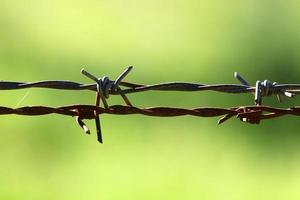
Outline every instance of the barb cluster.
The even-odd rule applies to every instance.
[[[89,119],[95,119],[98,140],[101,144],[103,142],[101,130],[100,118],[99,114],[115,114],[119,115],[140,114],[150,116],[168,117],[188,115],[203,117],[213,117],[222,116],[218,123],[220,124],[235,116],[242,121],[254,124],[259,124],[261,120],[270,119],[286,115],[293,115],[300,116],[300,107],[296,107],[284,109],[274,108],[265,106],[261,106],[263,97],[266,96],[276,95],[279,101],[282,101],[281,96],[293,97],[300,92],[300,84],[281,84],[273,83],[267,80],[263,81],[257,81],[255,87],[250,85],[243,77],[236,72],[235,76],[242,84],[217,84],[209,85],[197,83],[181,82],[170,82],[150,85],[146,85],[124,82],[123,80],[133,67],[128,67],[125,71],[118,76],[114,82],[107,77],[98,78],[82,68],[81,73],[96,83],[85,84],[69,81],[43,81],[30,83],[2,81],[0,83],[0,90],[6,90],[30,88],[43,88],[69,90],[87,90],[96,91],[96,96],[95,105],[73,105],[58,107],[35,106],[18,108],[14,109],[5,107],[0,107],[0,115],[12,114],[23,115],[35,115],[58,114],[72,116],[76,116],[76,121],[88,135],[90,131],[82,120]],[[255,106],[245,106],[229,108],[198,108],[190,109],[166,107],[138,108],[133,106],[126,95],[132,93],[141,92],[150,90],[169,91],[211,91],[240,94],[241,93],[253,93],[255,97]],[[120,95],[127,106],[119,105],[109,106],[107,100],[110,95]],[[100,100],[103,104],[103,107],[100,107]]]

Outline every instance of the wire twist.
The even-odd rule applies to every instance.
[[[282,86],[284,85],[280,85],[276,82],[273,82],[273,83],[268,80],[264,80],[263,82],[259,80],[256,83],[254,91],[255,97],[255,104],[257,105],[261,105],[262,103],[262,97],[266,96],[270,96],[275,95],[277,96],[279,102],[283,101],[282,100],[281,96],[283,95],[291,98],[295,96],[298,91],[298,89],[289,91],[288,88],[294,87],[292,85],[288,85],[284,87]],[[236,71],[234,75],[242,84],[243,85],[251,87],[247,81],[237,72]]]
[[[109,106],[106,100],[107,99],[109,98],[109,94],[113,92],[114,91],[121,91],[121,89],[119,85],[121,82],[131,70],[133,66],[129,66],[131,67],[126,68],[124,72],[120,74],[118,78],[114,81],[111,81],[107,76],[101,77],[103,78],[98,78],[90,73],[83,69],[82,68],[81,73],[92,80],[96,82],[97,89],[95,106],[98,107],[100,106],[100,100],[102,100],[105,109],[109,109]],[[94,110],[94,115],[96,126],[98,141],[101,143],[103,143],[101,127],[99,115],[100,114],[95,111]],[[85,130],[85,132],[89,134],[91,132],[87,128],[82,121],[82,117],[77,117],[77,121],[78,121],[80,126]],[[123,99],[127,105],[132,106],[132,105],[129,100],[125,94],[120,94]]]

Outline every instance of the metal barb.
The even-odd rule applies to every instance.
[[[95,120],[97,135],[98,141],[101,143],[103,143],[102,136],[102,132],[101,128],[100,119],[99,115],[95,109],[94,111]],[[96,99],[95,106],[98,107],[100,106],[100,102],[101,94],[99,91],[96,94]],[[103,96],[102,100],[104,98]]]
[[[96,82],[98,82],[98,78],[97,78],[88,72],[83,68],[82,67],[81,72],[82,74]]]
[[[257,105],[261,105],[262,101],[261,96],[261,81],[257,81],[256,83],[255,92],[255,104]]]
[[[134,67],[130,66],[126,68],[123,73],[120,74],[115,81],[112,87],[112,91],[113,90],[120,92],[122,91],[122,90],[119,85],[121,82],[129,73],[133,68]],[[121,94],[121,96],[126,104],[129,106],[133,106],[132,105],[128,98],[125,94]]]
[[[133,68],[134,67],[130,66],[128,67],[123,71],[125,72],[123,72],[119,75],[115,81],[113,86],[112,88],[113,90],[117,89],[117,88],[121,82],[129,73]]]
[[[76,118],[76,120],[79,125],[84,131],[86,134],[90,134],[90,130],[89,129],[84,123],[78,115]]]
[[[82,68],[81,73],[92,80],[94,80],[96,83],[97,93],[100,93],[99,98],[100,99],[101,99],[106,109],[107,108],[109,107],[105,98],[106,98],[104,94],[109,92],[107,92],[103,91],[104,82],[107,78],[108,77],[104,77],[101,79],[96,78],[95,76],[88,72],[83,69]],[[106,80],[105,84],[108,84],[109,80],[108,79],[108,83]],[[106,88],[106,90],[109,90],[109,88]]]
[[[234,75],[234,77],[240,81],[241,83],[241,84],[249,86],[251,85],[237,72],[235,72]]]
[[[101,145],[103,143],[102,134],[101,128],[100,119],[99,115],[96,115],[95,118],[96,127],[97,133],[97,139],[99,143],[100,141]]]
[[[108,97],[108,93],[109,87],[104,89],[108,91],[104,93],[103,88],[103,84],[106,88],[109,82],[109,79],[106,77],[101,78],[103,79],[99,79],[94,76],[88,72],[83,69],[81,71],[82,75],[83,74],[87,77],[97,82],[97,91],[96,95],[95,106],[98,107],[100,106],[100,100],[102,100],[104,106],[107,110],[109,108],[108,104],[105,98]],[[94,110],[95,121],[97,134],[98,141],[101,143],[103,143],[101,127],[99,115],[96,110],[95,112]]]

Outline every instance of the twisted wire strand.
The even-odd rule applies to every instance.
[[[87,105],[78,104],[72,105],[58,107],[36,106],[29,106],[17,108],[12,108],[0,106],[0,115],[7,115],[11,114],[22,115],[36,116],[53,114],[57,114],[69,116],[78,116],[84,119],[94,119],[94,112],[100,115],[102,114],[125,115],[139,114],[144,115],[151,116],[168,117],[172,117],[188,115],[202,117],[214,117],[227,115],[232,114],[235,116],[239,115],[244,117],[251,116],[250,113],[255,112],[255,116],[260,119],[270,119],[284,115],[291,115],[300,116],[300,107],[282,108],[277,108],[266,106],[252,106],[254,105],[228,108],[208,107],[201,107],[189,109],[184,108],[168,107],[158,107],[140,108],[132,106],[116,105],[111,106],[108,108],[104,108],[92,105]]]
[[[181,82],[169,82],[156,84],[146,85],[139,84],[126,82],[120,82],[120,86],[128,87],[128,89],[124,89],[121,91],[110,91],[110,94],[115,95],[134,93],[146,91],[156,90],[161,91],[205,91],[209,90],[214,91],[228,93],[252,93],[256,90],[254,86],[250,86],[235,84],[215,84],[209,85],[197,83]],[[52,81],[50,80],[46,81],[30,82],[29,83],[23,82],[0,81],[0,90],[11,90],[31,88],[46,88],[50,89],[71,90],[86,90],[97,91],[97,84],[93,83],[89,84],[86,84],[65,80]],[[295,93],[300,93],[300,84],[278,84],[274,86],[274,91],[277,92],[281,90],[284,90]]]
[[[184,82],[169,82],[147,85],[133,83],[122,81],[120,81],[116,84],[115,81],[108,80],[106,82],[114,87],[108,87],[108,90],[105,90],[105,94],[119,95],[123,94],[127,94],[140,92],[157,90],[158,91],[213,91],[227,93],[254,93],[256,89],[256,86],[245,85],[245,81],[240,84],[207,84]],[[50,89],[71,90],[86,90],[97,91],[97,83],[86,84],[65,80],[46,80],[48,81],[28,82],[29,83],[23,82],[0,81],[0,90],[12,90],[30,88],[46,88]],[[281,94],[284,92],[289,92],[297,94],[300,93],[300,84],[276,84],[271,86],[271,90],[270,94]],[[120,85],[127,88],[120,90],[116,90],[115,85]],[[129,70],[125,75],[129,74]],[[132,69],[132,67],[129,68]]]

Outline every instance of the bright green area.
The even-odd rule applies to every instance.
[[[166,199],[175,200],[265,200],[300,199],[300,151],[299,118],[287,117],[264,122],[258,126],[241,123],[233,119],[221,126],[216,125],[217,118],[180,117],[176,118],[156,118],[141,116],[101,116],[105,145],[99,145],[96,140],[93,121],[86,122],[93,131],[91,136],[85,135],[72,118],[54,115],[39,117],[0,116],[0,199],[10,200],[85,199],[118,200]],[[99,76],[107,75],[113,79],[129,64],[135,67],[128,77],[128,81],[142,83],[155,83],[175,80],[208,83],[238,83],[233,77],[234,71],[238,71],[253,84],[257,80],[269,79],[281,83],[300,82],[299,74],[300,28],[300,2],[296,0],[246,0],[209,1],[175,0],[171,1],[153,0],[140,1],[136,0],[88,0],[84,1],[56,0],[49,1],[39,0],[0,0],[0,78],[4,80],[25,81],[35,81],[49,79],[64,79],[90,83],[79,71],[82,67]],[[142,107],[164,105],[183,107],[214,106],[226,107],[253,104],[253,96],[207,93],[148,92],[128,96],[134,104]],[[80,92],[31,89],[15,91],[1,91],[0,104],[5,106],[46,105],[57,106],[76,103],[93,103],[95,93],[87,91]],[[287,99],[280,105],[274,97],[265,99],[264,103],[283,107],[299,104],[299,98]],[[113,96],[108,101],[112,104],[121,103],[120,97]]]

